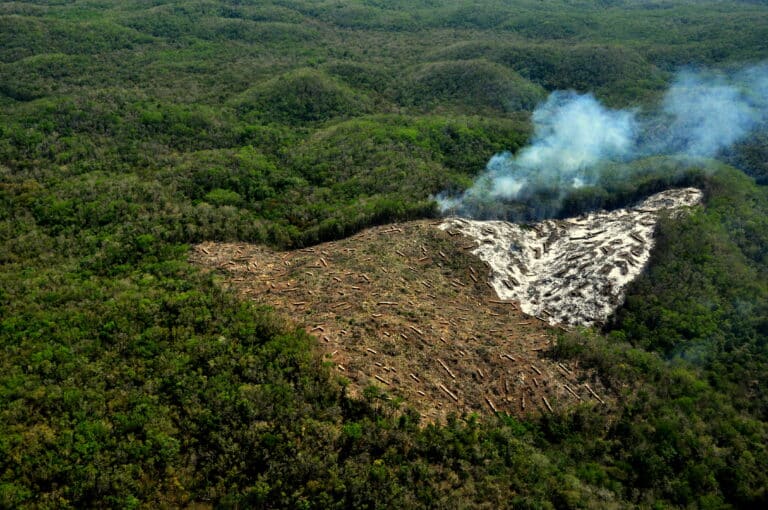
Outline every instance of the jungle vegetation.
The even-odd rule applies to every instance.
[[[611,182],[568,198],[565,213],[629,203],[666,186],[695,183],[706,192],[706,206],[687,217],[663,221],[651,264],[605,331],[565,333],[551,355],[593,366],[620,396],[621,406],[608,415],[586,405],[539,418],[452,416],[447,423],[424,425],[413,412],[371,387],[363,400],[353,400],[313,349],[313,339],[269,310],[244,303],[186,260],[190,244],[205,240],[239,240],[292,249],[346,236],[374,224],[437,216],[433,194],[466,188],[494,153],[522,148],[531,134],[530,111],[553,89],[591,92],[608,106],[653,108],[675,71],[686,66],[732,67],[768,58],[768,7],[763,1],[667,0],[152,0],[39,0],[0,3],[0,508],[170,508],[196,504],[224,508],[758,508],[768,504],[768,131],[762,130],[712,161],[683,169],[662,158],[633,163],[648,166],[631,181]]]

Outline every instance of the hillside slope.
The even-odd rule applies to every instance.
[[[468,252],[475,244],[440,230],[432,223],[421,221],[371,228],[347,239],[297,251],[275,252],[255,245],[204,243],[196,246],[191,260],[224,271],[228,284],[244,297],[271,306],[318,337],[320,346],[338,373],[349,379],[351,396],[361,397],[370,384],[404,400],[420,412],[426,421],[443,421],[448,414],[503,412],[518,415],[545,412],[585,400],[603,405],[608,397],[593,373],[579,369],[577,363],[563,364],[545,356],[556,340],[555,330],[541,320],[520,312],[517,302],[500,300],[488,282],[491,268]]]

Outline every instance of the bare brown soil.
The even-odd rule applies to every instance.
[[[228,284],[245,298],[270,305],[315,336],[333,368],[348,379],[351,395],[360,395],[365,387],[373,384],[416,409],[426,421],[442,420],[452,410],[459,414],[503,412],[521,416],[586,402],[603,407],[612,399],[593,374],[576,365],[557,362],[546,355],[559,333],[542,319],[520,313],[516,302],[500,300],[488,282],[490,267],[468,252],[476,245],[456,232],[439,230],[434,223],[419,221],[373,228],[346,239],[292,252],[276,252],[258,245],[206,243],[195,246],[191,256],[193,262],[222,272]]]

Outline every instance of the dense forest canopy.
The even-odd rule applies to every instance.
[[[313,349],[314,339],[268,310],[240,302],[216,280],[187,263],[189,244],[205,240],[241,240],[290,249],[344,237],[367,226],[438,215],[434,194],[466,190],[494,154],[523,148],[532,133],[531,111],[556,89],[590,93],[607,106],[653,113],[678,69],[714,68],[725,74],[768,60],[768,6],[762,1],[608,0],[366,0],[37,1],[0,2],[0,495],[3,508],[174,507],[189,505],[267,508],[479,507],[492,508],[760,507],[768,503],[768,196],[768,135],[764,123],[713,158],[692,163],[661,155],[610,163],[602,181],[566,196],[559,214],[624,205],[665,187],[694,183],[706,191],[706,206],[687,217],[663,221],[652,262],[606,330],[568,333],[549,354],[593,367],[620,398],[620,406],[607,412],[586,404],[568,411],[536,418],[457,416],[442,424],[420,424],[417,415],[372,387],[363,400],[347,399],[344,380],[333,376]]]

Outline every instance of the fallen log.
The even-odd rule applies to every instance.
[[[538,368],[533,365],[530,365],[530,366],[538,375],[542,375],[542,373]]]
[[[366,352],[367,351],[373,354],[377,354],[377,350],[376,352],[375,350],[370,348],[366,348]]]
[[[593,390],[589,385],[585,383],[584,385],[586,388],[592,395],[594,397],[602,404],[606,404],[605,403]]]
[[[450,376],[451,378],[456,379],[456,377],[450,369],[441,359],[437,358],[436,359],[441,366],[445,369]]]
[[[375,375],[375,378],[386,385],[390,385],[390,383],[378,375]]]
[[[454,401],[458,402],[459,401],[458,397],[442,384],[441,383],[438,387],[451,397]]]
[[[408,327],[415,332],[421,336],[424,336],[424,333],[420,330],[414,326],[410,325]]]
[[[409,377],[410,377],[415,381],[419,383],[421,382],[420,380],[415,374],[411,373],[410,372]]]
[[[546,397],[542,396],[542,400],[543,400],[546,406],[550,412],[553,412],[553,410],[549,402]]]
[[[485,399],[489,406],[490,406],[494,413],[498,413],[498,411],[494,404],[490,399],[489,397],[485,396]]]
[[[571,393],[577,400],[581,401],[582,399],[569,385],[565,384],[563,384],[563,385],[567,391]]]

